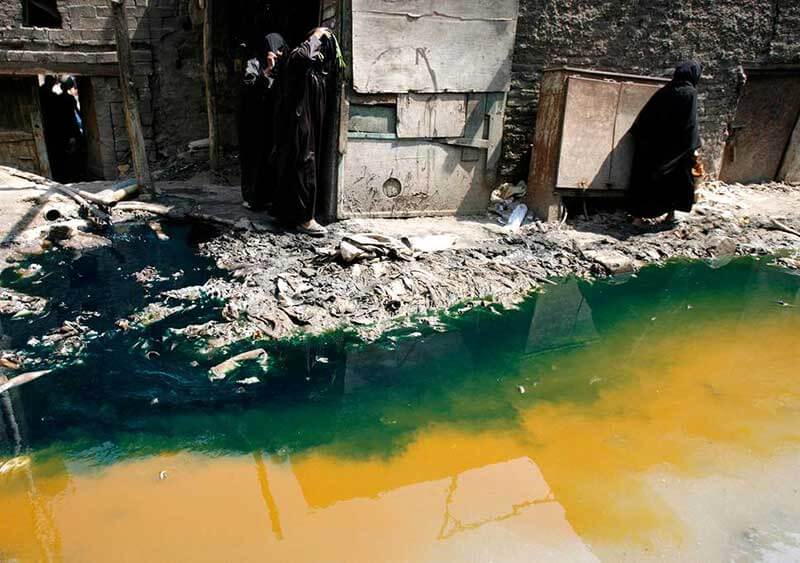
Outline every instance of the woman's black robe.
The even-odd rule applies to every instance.
[[[278,190],[275,209],[276,216],[287,224],[297,225],[310,221],[315,215],[323,161],[322,143],[331,94],[335,79],[336,52],[333,42],[327,38],[319,39],[312,35],[298,47],[282,62],[280,92],[280,116],[276,122],[275,145],[271,161]]]
[[[253,209],[263,209],[273,202],[273,179],[269,171],[268,162],[273,147],[274,123],[277,100],[277,72],[269,78],[265,71],[266,60],[256,57],[247,61],[238,118],[242,195],[244,200],[250,204]],[[261,51],[266,52],[272,51],[276,53],[286,48],[286,43],[280,35],[272,33],[266,36]]]
[[[694,202],[694,181],[692,170],[695,162],[694,153],[701,146],[697,116],[697,92],[696,87],[701,75],[701,66],[692,60],[678,66],[671,82],[656,93],[644,107],[631,129],[635,144],[630,191],[630,210],[632,215],[639,217],[655,217],[675,210],[690,211]]]

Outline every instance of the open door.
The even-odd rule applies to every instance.
[[[342,112],[341,161],[339,171],[337,210],[338,218],[365,216],[405,217],[418,215],[469,214],[484,212],[495,182],[500,155],[506,97],[510,85],[511,63],[517,22],[518,0],[350,0],[349,39],[352,81]]]
[[[51,174],[44,138],[37,80],[34,76],[25,78],[0,78],[0,164],[10,166],[47,177]]]

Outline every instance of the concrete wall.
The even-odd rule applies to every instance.
[[[45,72],[72,73],[89,77],[92,88],[90,95],[102,146],[97,149],[103,160],[101,168],[106,177],[116,177],[117,165],[130,163],[130,151],[122,113],[122,101],[117,78],[116,49],[111,21],[111,9],[107,0],[64,0],[57,3],[63,22],[62,29],[22,27],[22,0],[0,0],[0,74],[33,74]],[[200,31],[189,12],[195,3],[188,0],[127,0],[126,4],[145,139],[151,158],[170,156],[183,149],[188,141],[207,136],[203,82],[200,65]]]
[[[542,68],[564,64],[637,74],[669,76],[676,63],[685,58],[695,58],[704,64],[704,79],[700,88],[700,116],[704,158],[708,170],[717,173],[722,154],[726,125],[732,119],[741,83],[741,64],[751,62],[762,64],[800,62],[800,3],[796,0],[691,0],[687,2],[656,0],[520,0],[520,12],[512,73],[512,89],[508,98],[501,174],[505,179],[514,181],[527,178]]]

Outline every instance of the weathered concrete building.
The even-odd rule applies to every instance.
[[[335,97],[336,117],[328,144],[330,169],[326,183],[330,213],[342,217],[366,215],[395,216],[480,212],[484,207],[497,181],[527,178],[543,69],[563,65],[664,77],[680,59],[694,57],[706,65],[701,92],[701,123],[706,167],[713,175],[723,170],[727,131],[739,131],[738,163],[760,137],[758,127],[741,127],[735,112],[743,91],[745,67],[766,78],[766,90],[782,92],[777,101],[790,136],[797,119],[794,90],[800,63],[800,4],[786,0],[667,2],[544,2],[536,0],[301,0],[290,4],[268,0],[214,3],[212,48],[221,145],[235,147],[238,76],[245,56],[240,46],[265,26],[277,26],[295,43],[313,26],[323,23],[337,30],[349,63],[345,83]],[[114,178],[130,157],[117,78],[118,73],[108,0],[0,0],[0,91],[8,108],[11,99],[19,111],[1,116],[0,160],[41,170],[40,122],[19,117],[36,113],[35,76],[50,73],[77,74],[88,139],[87,167],[92,178]],[[176,154],[189,142],[209,135],[203,69],[202,0],[126,0],[146,144],[151,161]],[[779,140],[771,150],[783,161],[787,140]],[[762,119],[754,109],[748,120]],[[753,108],[769,106],[756,99]],[[768,69],[781,69],[780,79]]]

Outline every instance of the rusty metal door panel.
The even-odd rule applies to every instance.
[[[511,58],[516,30],[518,0],[352,0],[353,88],[359,93],[506,92],[510,87]]]
[[[611,163],[610,157],[614,144],[614,126],[616,118],[620,83],[573,77],[569,77],[568,83],[556,187],[562,189],[577,189],[606,190],[610,181]]]
[[[451,146],[433,141],[362,139],[351,138],[348,143],[348,150],[344,163],[343,184],[347,189],[340,191],[339,218],[371,216],[398,217],[428,215],[474,214],[485,211],[491,188],[486,184],[486,150],[476,161],[467,147]]]
[[[402,138],[461,138],[465,133],[467,106],[467,94],[399,94],[397,101],[397,137]]]
[[[800,77],[782,74],[756,73],[749,78],[738,106],[724,155],[720,179],[730,183],[736,182],[747,183],[774,180],[777,176],[791,135],[800,113]]]
[[[783,164],[779,173],[778,180],[795,185],[800,184],[800,117],[795,126],[785,153]]]
[[[641,111],[649,100],[662,87],[659,85],[622,83],[620,88],[617,114],[614,129],[614,146],[611,157],[611,167],[609,189],[622,190],[628,189],[630,182],[631,171],[635,148],[634,141],[630,133],[630,129]]]

